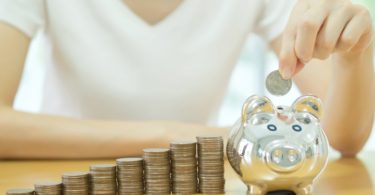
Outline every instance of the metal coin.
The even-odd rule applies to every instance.
[[[268,91],[272,94],[277,96],[281,96],[287,94],[290,90],[292,85],[292,81],[289,79],[287,80],[283,79],[279,71],[277,70],[275,70],[268,75],[266,79],[266,87]]]

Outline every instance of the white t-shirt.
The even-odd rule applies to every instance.
[[[48,41],[51,47],[46,59],[47,67],[41,112],[46,113],[86,118],[133,120],[175,120],[191,122],[206,123],[215,117],[225,94],[229,79],[246,39],[251,32],[257,33],[268,42],[280,35],[284,28],[293,4],[293,0],[185,0],[167,17],[155,25],[150,25],[135,14],[120,0],[0,0],[0,21],[10,24],[31,37],[35,37],[36,33],[42,33],[43,38]]]

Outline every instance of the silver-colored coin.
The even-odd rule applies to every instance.
[[[272,94],[277,96],[281,96],[287,94],[290,90],[292,85],[292,81],[289,79],[287,80],[283,79],[279,71],[277,70],[275,70],[268,75],[266,79],[266,87],[268,91]]]

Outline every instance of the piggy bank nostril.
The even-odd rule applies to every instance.
[[[279,164],[282,160],[283,156],[283,152],[280,150],[277,149],[273,151],[271,155],[271,160],[277,164]]]
[[[292,149],[291,148],[288,152],[288,153],[287,157],[289,161],[293,163],[294,162],[297,160],[298,156],[298,152],[296,150]]]

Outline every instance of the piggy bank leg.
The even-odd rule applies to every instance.
[[[294,192],[298,195],[311,195],[313,190],[313,187],[311,183],[307,183],[305,184],[301,184],[297,186],[296,187],[294,190]]]
[[[248,184],[247,186],[248,188],[247,195],[265,195],[267,191],[266,186],[254,184]]]

